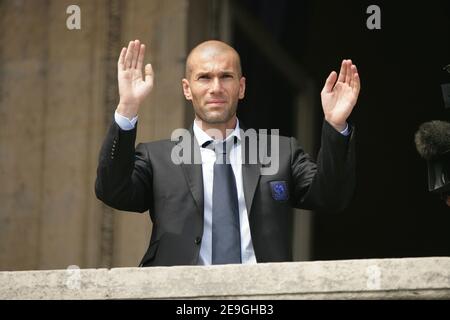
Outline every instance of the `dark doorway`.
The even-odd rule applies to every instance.
[[[356,125],[357,139],[357,189],[352,203],[345,212],[332,216],[319,213],[314,214],[312,260],[430,256],[450,256],[450,208],[439,198],[427,192],[426,164],[415,151],[414,134],[421,123],[435,119],[449,121],[450,109],[445,111],[440,86],[443,82],[450,82],[450,74],[443,72],[442,67],[450,63],[450,1],[434,1],[419,5],[405,2],[391,2],[379,5],[381,10],[381,30],[369,30],[366,26],[367,8],[372,2],[286,1],[248,1],[239,1],[245,9],[266,28],[268,37],[275,38],[279,45],[303,66],[320,90],[329,72],[337,69],[342,58],[351,58],[358,66],[362,80],[362,89],[359,101],[350,119]],[[247,94],[239,109],[239,117],[249,128],[280,128],[281,134],[293,135],[295,131],[292,115],[296,91],[260,53],[258,48],[236,24],[233,28],[233,44],[241,54],[242,62],[248,83]],[[321,114],[321,105],[313,106]],[[316,140],[320,138],[320,131],[316,130]],[[318,117],[319,130],[323,116]]]

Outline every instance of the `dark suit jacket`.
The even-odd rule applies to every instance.
[[[97,197],[106,204],[116,209],[128,211],[141,212],[149,211],[153,226],[149,247],[141,262],[141,266],[182,265],[193,265],[197,264],[203,231],[203,181],[201,164],[174,164],[171,158],[172,149],[180,142],[165,140],[138,144],[135,149],[136,129],[124,132],[114,121],[110,127],[100,153],[95,189]],[[292,212],[291,207],[327,211],[342,211],[352,198],[355,182],[354,157],[354,127],[349,137],[344,137],[324,120],[322,131],[321,147],[316,164],[298,145],[295,138],[279,136],[280,156],[278,173],[269,176],[260,174],[261,164],[242,164],[243,185],[255,255],[258,262],[279,262],[292,260],[291,244]],[[287,188],[287,197],[277,197],[270,183],[274,181],[282,182]],[[201,152],[195,138],[193,138],[194,152]]]

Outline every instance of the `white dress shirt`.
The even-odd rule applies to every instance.
[[[230,162],[234,173],[237,190],[239,209],[240,232],[241,244],[241,259],[243,264],[252,264],[256,263],[256,258],[253,247],[247,211],[244,194],[242,172],[241,139],[238,120],[234,131],[227,137],[225,141],[229,139],[237,138],[237,142],[232,145],[230,153]],[[199,258],[199,264],[204,265],[210,265],[212,260],[212,200],[214,173],[214,164],[216,160],[216,153],[212,150],[208,148],[200,148],[201,153],[202,165],[204,197],[204,226]],[[197,125],[194,120],[193,130],[199,146],[208,141],[213,139],[200,128]],[[224,141],[214,141],[214,144],[219,144]]]

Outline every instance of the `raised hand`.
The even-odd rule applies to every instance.
[[[345,129],[347,119],[351,113],[358,99],[360,88],[360,79],[355,65],[353,65],[351,60],[343,60],[338,78],[337,73],[334,71],[328,76],[321,94],[322,105],[325,117],[325,118],[336,130],[341,131]]]
[[[140,44],[139,40],[130,41],[128,48],[123,47],[118,62],[118,82],[120,101],[117,110],[118,113],[130,119],[137,115],[140,106],[145,97],[152,91],[154,80],[154,76],[151,64],[147,64],[145,67],[145,72],[144,77],[142,71],[145,53],[145,44]]]

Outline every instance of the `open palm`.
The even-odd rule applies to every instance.
[[[339,76],[338,78],[336,71],[331,72],[325,83],[324,87],[321,93],[322,106],[326,120],[339,131],[345,130],[346,121],[353,109],[358,99],[360,88],[360,80],[356,66],[352,64],[351,60],[343,60]]]
[[[126,112],[125,116],[132,116],[136,115],[140,105],[145,98],[151,91],[153,87],[154,76],[151,64],[147,64],[145,67],[145,75],[142,71],[145,53],[145,44],[140,44],[139,40],[130,41],[128,48],[123,48],[118,61],[118,81],[120,100],[120,104],[127,106]]]

